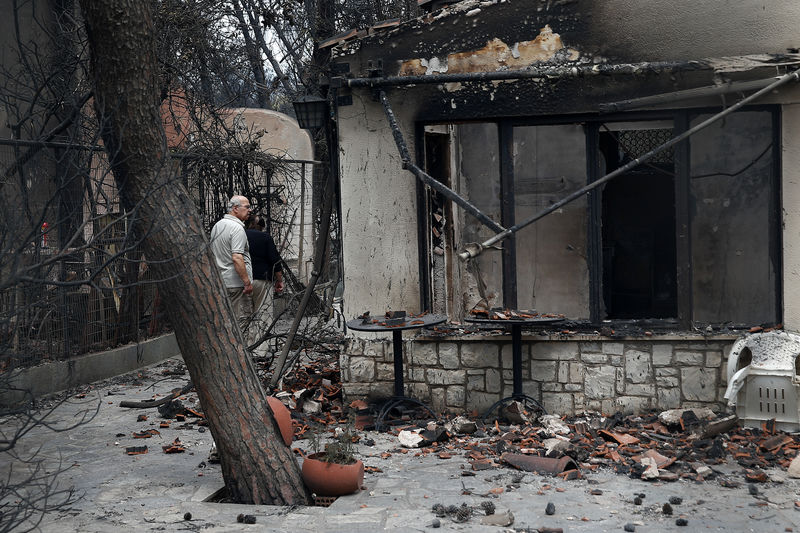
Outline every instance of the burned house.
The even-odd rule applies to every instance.
[[[522,309],[563,316],[564,322],[525,330],[522,338],[522,389],[552,413],[566,414],[587,409],[633,412],[688,406],[723,406],[729,346],[749,328],[800,328],[800,202],[800,172],[800,89],[798,85],[800,5],[793,2],[680,2],[464,0],[405,22],[389,22],[322,43],[331,48],[341,194],[345,317],[394,310],[443,313],[456,325],[405,338],[405,391],[441,411],[482,410],[512,391],[510,336],[477,330],[463,322],[476,306]],[[394,367],[387,336],[350,331],[341,360],[345,392],[350,396],[391,396]],[[797,405],[780,405],[787,417],[797,419]]]

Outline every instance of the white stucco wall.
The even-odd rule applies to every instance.
[[[419,285],[416,220],[415,177],[409,172],[402,169],[402,161],[393,139],[391,129],[379,102],[374,102],[368,92],[353,92],[353,105],[339,108],[340,127],[342,219],[344,270],[344,316],[349,319],[367,310],[380,315],[388,309],[419,312]],[[414,153],[414,125],[402,111],[405,104],[399,91],[388,95],[410,152]]]
[[[800,331],[800,148],[800,104],[783,105],[782,112],[782,174],[783,256],[783,287],[784,325],[787,330]]]
[[[309,133],[305,130],[301,129],[295,119],[277,111],[255,108],[236,108],[231,110],[231,117],[236,118],[253,133],[263,132],[264,136],[260,140],[261,147],[268,153],[289,159],[304,160],[313,160],[313,147]]]

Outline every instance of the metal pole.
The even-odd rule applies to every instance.
[[[305,163],[301,163],[300,182],[300,215],[299,234],[300,236],[298,246],[298,274],[301,279],[305,278],[304,271],[303,257],[305,234],[305,171],[306,167]]]
[[[395,142],[400,153],[404,169],[408,170],[424,183],[458,205],[485,225],[497,233],[503,232],[504,228],[486,215],[468,201],[412,163],[408,149],[385,92],[381,90],[379,96],[391,128]]]
[[[513,390],[512,397],[516,399],[524,396],[522,389],[522,362],[521,349],[521,324],[517,323],[512,323],[511,327],[512,341],[512,356]]]
[[[594,182],[576,191],[542,211],[515,225],[501,232],[482,243],[470,243],[458,255],[463,260],[478,256],[486,248],[506,238],[527,226],[580,197],[599,186],[647,161],[656,155],[668,149],[715,122],[786,83],[800,79],[800,69],[779,78],[774,82],[746,98],[679,135],[660,146],[622,166]]]
[[[403,353],[402,330],[394,330],[392,343],[393,345],[394,381],[394,397],[404,397]]]

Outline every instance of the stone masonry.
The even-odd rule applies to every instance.
[[[720,410],[724,405],[726,355],[735,338],[731,336],[705,338],[701,336],[672,336],[599,340],[595,337],[523,337],[523,392],[540,401],[549,413],[564,415],[590,410],[611,414],[615,412],[632,413],[681,407],[709,407]],[[499,399],[512,394],[512,355],[510,338],[506,336],[456,336],[444,338],[419,337],[404,341],[404,377],[406,394],[430,404],[436,412],[458,413],[485,410]],[[346,398],[388,398],[393,392],[393,359],[391,341],[350,337],[340,357],[343,385]]]

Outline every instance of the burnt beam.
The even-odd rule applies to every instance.
[[[508,120],[498,123],[498,131],[500,162],[501,220],[503,226],[510,227],[514,225],[515,221],[514,169],[513,152],[513,124]],[[504,307],[511,309],[517,308],[516,245],[513,235],[502,247],[502,278]]]
[[[537,67],[520,70],[420,75],[350,78],[337,77],[330,80],[333,86],[380,88],[384,87],[463,82],[474,82],[530,79],[584,77],[602,75],[639,75],[650,73],[672,72],[678,70],[710,70],[709,66],[699,62],[682,61],[680,62],[649,62],[639,63],[590,65],[582,66],[576,65]]]

